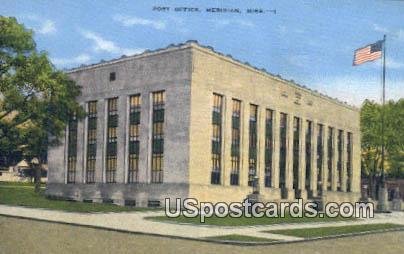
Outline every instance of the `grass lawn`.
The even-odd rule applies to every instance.
[[[89,203],[78,202],[58,200],[52,200],[45,197],[43,189],[40,193],[35,193],[33,184],[10,183],[0,182],[0,204],[19,206],[23,206],[35,208],[44,208],[54,210],[60,210],[70,212],[81,212],[85,213],[94,212],[118,212],[151,210],[153,208],[140,208],[119,206],[111,204]]]
[[[344,234],[365,232],[369,231],[373,231],[386,229],[403,228],[404,230],[404,225],[390,224],[378,224],[358,225],[342,226],[332,227],[310,228],[299,229],[277,230],[265,231],[265,232],[285,235],[299,237],[310,238],[341,235]]]
[[[211,237],[206,237],[206,239],[217,240],[231,241],[250,242],[272,242],[277,241],[277,240],[266,238],[257,237],[242,235],[234,234],[230,234],[232,235],[215,236]]]
[[[34,183],[30,182],[8,182],[0,181],[0,186],[18,187],[24,186],[29,187],[34,187]],[[47,185],[45,183],[41,183],[41,188],[43,188]]]
[[[205,223],[200,223],[200,217],[190,218],[184,217],[182,215],[176,218],[170,218],[165,216],[161,216],[147,217],[146,219],[165,222],[187,223],[194,224],[206,225],[229,226],[240,226],[263,225],[277,224],[288,223],[296,223],[319,222],[337,221],[344,220],[350,220],[341,217],[331,218],[326,217],[322,218],[318,217],[312,218],[305,217],[301,218],[296,218],[286,215],[285,218],[269,218],[265,216],[260,218],[254,218],[256,217],[249,218],[245,217],[235,218],[229,217],[221,218],[214,216],[209,218],[205,218]]]

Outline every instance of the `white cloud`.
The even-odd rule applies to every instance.
[[[131,55],[139,53],[143,51],[143,49],[137,48],[125,48],[117,46],[114,42],[103,38],[99,35],[93,32],[89,31],[81,31],[82,35],[87,39],[93,41],[94,45],[93,44],[93,49],[98,52],[106,52],[110,53],[117,54]]]
[[[289,64],[294,65],[298,67],[304,67],[308,65],[310,61],[310,57],[307,55],[291,55],[286,58],[286,59]]]
[[[404,62],[401,62],[392,58],[390,58],[386,57],[386,64],[387,68],[398,69],[404,68]]]
[[[374,31],[385,33],[388,33],[389,31],[387,28],[382,26],[378,24],[373,24],[373,27]]]
[[[396,34],[398,40],[403,41],[404,41],[404,30],[402,29],[401,29],[397,31]]]
[[[210,21],[214,23],[218,26],[222,26],[220,27],[231,25],[233,25],[247,27],[251,28],[255,26],[254,23],[253,23],[250,21],[239,19],[213,19]]]
[[[167,16],[168,20],[173,23],[172,27],[173,27],[179,32],[183,34],[186,34],[190,32],[190,30],[188,26],[186,25],[188,24],[183,18],[175,16]]]
[[[51,62],[56,65],[59,66],[75,65],[88,63],[91,59],[90,55],[84,53],[72,58],[51,58]]]
[[[158,30],[162,30],[166,28],[166,26],[165,22],[157,20],[153,20],[136,17],[129,16],[125,15],[115,15],[113,18],[115,21],[121,23],[123,26],[130,27],[137,25],[148,26],[152,27]]]
[[[51,34],[56,32],[57,31],[56,27],[55,22],[49,19],[46,19],[36,15],[31,15],[22,15],[21,17],[29,20],[34,21],[33,29],[36,33],[45,35],[46,34]]]
[[[370,99],[379,102],[381,101],[381,81],[379,75],[374,75],[374,77],[347,76],[322,78],[322,82],[314,82],[313,89],[316,89],[334,98],[337,98],[341,101],[345,101],[348,103],[359,107],[365,99]],[[388,79],[386,82],[386,100],[390,99],[397,100],[404,97],[404,80],[398,80]]]
[[[276,31],[280,34],[285,34],[287,31],[287,27],[283,25],[279,25],[276,29]]]
[[[377,32],[381,32],[382,33],[387,34],[388,38],[390,36],[400,41],[404,41],[404,29],[396,29],[398,30],[393,29],[389,29],[380,25],[376,24],[373,24],[373,30]]]
[[[391,57],[386,57],[386,68],[389,69],[400,69],[404,68],[404,62],[403,62]],[[380,60],[376,60],[371,63],[371,66],[374,68],[381,68],[381,62]]]
[[[40,27],[40,28],[34,30],[36,31],[40,34],[48,34],[56,32],[56,28],[55,23],[51,20],[47,20],[43,21]]]

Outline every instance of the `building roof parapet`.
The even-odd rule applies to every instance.
[[[218,56],[236,63],[244,67],[270,77],[270,78],[278,80],[287,85],[290,85],[294,87],[310,93],[311,94],[331,101],[347,108],[358,111],[359,109],[353,106],[341,101],[336,98],[333,98],[316,90],[313,90],[304,85],[299,84],[292,79],[288,80],[284,78],[279,74],[274,74],[268,71],[264,68],[259,68],[252,65],[248,62],[243,62],[235,58],[229,54],[224,55],[224,54],[215,50],[212,46],[208,46],[202,45],[196,40],[189,40],[184,43],[174,44],[169,44],[167,47],[154,50],[150,50],[148,49],[141,53],[130,56],[122,55],[121,57],[113,59],[106,61],[102,59],[100,62],[92,64],[86,65],[81,65],[78,67],[66,70],[64,70],[68,73],[72,73],[104,66],[131,60],[134,59],[158,54],[185,48],[194,47],[210,52]]]

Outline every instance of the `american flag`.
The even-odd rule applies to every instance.
[[[354,66],[362,64],[366,62],[373,61],[382,57],[382,52],[383,40],[381,40],[377,42],[355,50],[354,59],[353,64]]]

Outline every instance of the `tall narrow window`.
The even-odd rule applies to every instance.
[[[115,81],[116,79],[116,73],[115,72],[111,72],[109,78],[110,81]]]
[[[128,159],[129,163],[128,174],[128,182],[133,183],[138,181],[139,159],[139,141],[140,119],[140,115],[141,99],[140,95],[134,95],[129,98],[130,109],[129,122],[129,136],[128,134],[129,142],[129,148]]]
[[[334,133],[334,129],[332,127],[328,127],[328,137],[327,160],[328,171],[327,184],[327,189],[330,190],[331,190],[331,183],[333,175],[333,159],[334,154],[333,150],[334,146],[333,141],[334,141],[333,137]]]
[[[76,170],[77,154],[77,120],[76,115],[74,115],[70,118],[68,126],[68,150],[67,177],[67,183],[75,183]]]
[[[95,181],[96,154],[97,148],[97,101],[89,101],[87,107],[88,105],[88,112],[87,121],[88,119],[87,128],[87,152],[86,173],[86,183],[94,183]]]
[[[250,104],[250,109],[249,130],[249,161],[248,182],[248,186],[253,186],[254,182],[254,177],[256,176],[257,160],[257,122],[258,106],[256,105]]]
[[[222,129],[222,111],[223,97],[217,94],[213,94],[213,98],[212,121],[212,131],[213,129],[212,138],[212,165],[211,180],[211,184],[220,184],[221,164],[221,155],[222,137],[221,133]]]
[[[286,166],[286,142],[287,122],[287,114],[281,112],[280,117],[280,149],[279,168],[280,178],[279,180],[280,188],[283,189],[286,187],[286,180],[285,176]]]
[[[343,136],[343,132],[342,130],[338,130],[338,141],[337,148],[338,146],[337,164],[337,180],[338,178],[337,186],[337,190],[340,191],[341,191],[342,183],[342,155],[343,141],[344,143]]]
[[[353,142],[352,133],[348,132],[347,135],[347,156],[346,160],[347,178],[347,191],[350,192],[352,191],[352,140]]]
[[[323,174],[323,158],[324,160],[323,153],[323,126],[322,124],[318,124],[317,127],[318,127],[317,144],[317,190],[320,191],[322,190],[323,180],[322,178]]]
[[[272,175],[272,165],[273,145],[273,132],[272,127],[273,129],[273,111],[269,109],[266,110],[265,140],[265,187],[271,187]]]
[[[153,117],[152,122],[153,120],[152,141],[152,162],[151,183],[163,183],[164,155],[164,131],[165,109],[165,91],[159,91],[152,94],[153,108]]]
[[[117,157],[117,138],[118,116],[118,98],[112,98],[108,100],[108,110],[107,129],[106,162],[106,183],[116,183]]]
[[[293,138],[293,190],[294,188],[296,193],[297,193],[299,176],[299,151],[300,141],[299,143],[300,135],[300,118],[294,116],[293,121],[293,133],[294,131]]]
[[[311,164],[311,155],[312,157],[311,147],[312,131],[313,125],[311,121],[307,120],[307,127],[305,135],[306,135],[306,140],[305,151],[306,155],[305,176],[305,189],[308,190],[310,189],[311,170],[312,165]]]
[[[233,185],[239,185],[240,160],[240,129],[241,107],[241,101],[234,99],[232,101],[233,105],[232,106],[232,129],[231,152],[231,167],[230,184]]]

